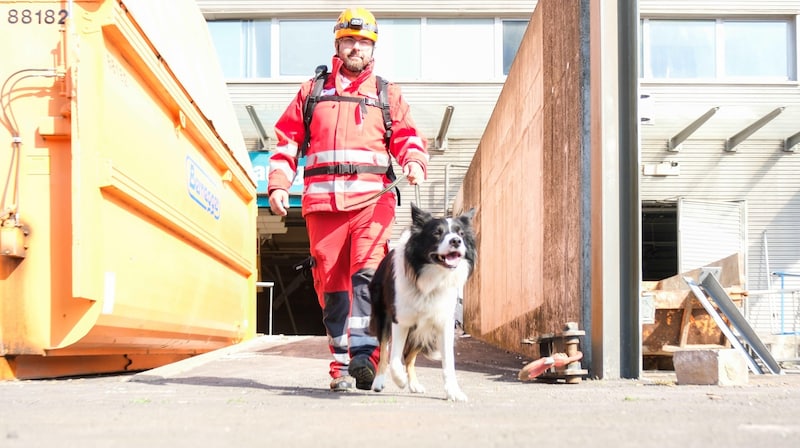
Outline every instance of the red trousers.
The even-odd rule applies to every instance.
[[[360,354],[368,355],[377,366],[379,351],[377,338],[368,334],[371,306],[368,285],[378,265],[388,251],[388,241],[395,215],[395,199],[393,194],[386,194],[377,203],[359,210],[333,213],[325,212],[311,213],[305,216],[310,244],[310,253],[316,263],[312,269],[315,288],[322,311],[324,323],[333,359],[330,365],[330,375],[334,378],[346,375],[350,357]]]

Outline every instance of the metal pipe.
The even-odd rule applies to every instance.
[[[274,282],[256,282],[256,287],[265,287],[269,288],[269,321],[268,334],[271,335],[273,334],[273,292]]]
[[[448,214],[449,190],[449,178],[450,168],[453,167],[469,169],[470,165],[462,165],[454,163],[449,163],[445,166],[444,187],[444,195],[443,216],[447,218]]]
[[[639,28],[639,9],[638,0],[620,0],[618,4],[617,14],[619,107],[618,112],[620,154],[619,167],[619,204],[620,236],[619,240],[620,318],[620,375],[624,378],[638,378],[641,373],[641,334],[639,302],[641,253],[641,207],[638,178],[639,164],[638,103],[639,99],[638,56]]]

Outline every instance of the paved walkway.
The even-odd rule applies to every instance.
[[[311,447],[334,446],[361,447],[529,447],[552,446],[587,447],[800,447],[800,374],[752,376],[747,386],[732,387],[675,385],[674,374],[647,375],[641,380],[587,380],[575,385],[517,381],[517,372],[528,360],[495,349],[472,339],[459,339],[457,346],[457,374],[469,403],[445,402],[439,366],[424,360],[417,372],[429,394],[413,396],[390,383],[384,392],[331,393],[328,389],[326,340],[321,337],[262,336],[252,341],[142,373],[71,379],[0,382],[0,447]]]

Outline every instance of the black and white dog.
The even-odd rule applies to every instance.
[[[476,263],[476,246],[472,221],[475,209],[454,218],[438,218],[412,204],[412,225],[404,231],[398,244],[381,262],[369,287],[372,301],[371,332],[380,342],[380,361],[371,390],[378,392],[384,389],[387,366],[395,383],[401,388],[408,386],[411,393],[424,393],[425,389],[418,381],[415,370],[416,356],[421,353],[430,359],[441,359],[446,397],[450,401],[466,401],[467,397],[460,389],[455,376],[454,346],[455,312],[458,298]]]

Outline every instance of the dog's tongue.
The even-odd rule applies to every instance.
[[[446,255],[445,260],[445,261],[448,266],[456,266],[459,262],[461,258],[461,254],[460,254],[456,252],[451,252]]]

